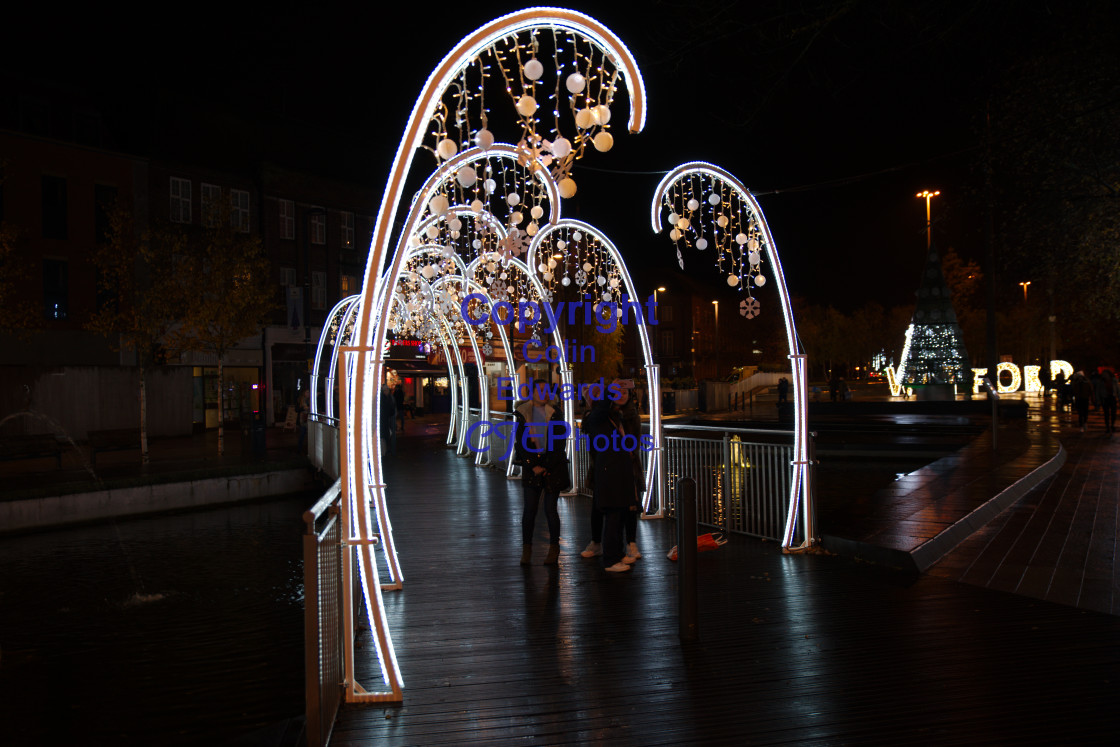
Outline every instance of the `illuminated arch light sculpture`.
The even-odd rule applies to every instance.
[[[655,234],[662,231],[662,209],[668,209],[667,222],[672,225],[670,236],[678,246],[678,260],[683,270],[684,260],[679,247],[681,242],[699,251],[712,250],[717,264],[730,286],[739,288],[753,298],[753,292],[768,282],[762,271],[764,257],[769,260],[782,308],[793,375],[794,425],[794,456],[788,508],[782,542],[785,551],[793,549],[795,531],[800,508],[804,540],[798,550],[814,544],[807,431],[806,356],[798,351],[793,313],[776,245],[761,209],[754,197],[734,176],[717,166],[702,162],[690,162],[678,166],[665,176],[655,192],[651,210],[651,224]]]
[[[622,256],[606,235],[590,224],[572,219],[562,219],[542,229],[535,236],[528,249],[526,262],[530,269],[535,268],[549,285],[549,299],[557,283],[566,287],[575,286],[581,298],[590,293],[595,302],[595,314],[605,321],[611,308],[602,304],[620,304],[623,293],[640,305],[637,292]],[[663,515],[665,497],[659,494],[657,511],[649,515],[654,486],[662,484],[656,479],[660,463],[660,392],[657,368],[653,363],[646,324],[638,323],[637,327],[650,390],[649,400],[651,431],[655,443],[646,467],[643,515],[655,518]],[[575,446],[574,426],[567,442],[572,485],[577,485],[576,461],[573,457]],[[574,425],[574,403],[570,400],[564,400],[565,418]],[[572,384],[572,371],[561,366],[562,383]],[[563,342],[555,329],[556,344],[563,350]],[[565,271],[564,278],[557,278],[561,262]],[[615,312],[617,320],[624,315],[623,309],[617,308]],[[577,268],[571,278],[567,271],[573,266]]]
[[[396,252],[389,273],[381,272],[391,253],[390,234],[401,200],[406,176],[416,149],[422,146],[429,122],[436,125],[434,150],[444,157],[453,157],[461,144],[482,136],[486,127],[485,102],[479,96],[480,116],[472,120],[452,113],[443,100],[453,83],[461,92],[473,67],[484,76],[487,58],[503,68],[502,49],[534,49],[536,33],[551,33],[557,46],[562,38],[578,39],[585,52],[573,41],[575,70],[564,79],[565,87],[576,96],[570,104],[579,131],[574,141],[558,136],[547,145],[537,131],[535,93],[540,61],[526,60],[517,71],[521,95],[516,98],[516,109],[521,118],[524,148],[544,162],[544,155],[552,159],[561,194],[574,194],[575,186],[568,175],[572,160],[582,156],[589,143],[599,150],[609,150],[609,105],[620,77],[628,86],[630,102],[629,131],[640,132],[645,122],[645,90],[633,56],[612,32],[590,17],[564,9],[535,8],[512,13],[485,25],[461,41],[430,75],[413,109],[395,157],[375,223],[354,339],[357,345],[340,347],[339,355],[356,358],[353,379],[347,377],[340,393],[340,439],[343,533],[349,546],[356,547],[371,630],[375,641],[385,691],[367,693],[354,676],[353,602],[347,581],[352,577],[352,553],[344,552],[344,679],[346,701],[400,701],[403,697],[403,682],[390,637],[371,547],[375,542],[370,509],[384,511],[384,489],[377,432],[379,401],[375,389],[382,376],[382,353],[389,315],[388,307],[375,314],[373,301],[382,282],[395,285],[404,254]],[[554,147],[563,138],[571,149],[562,157]],[[554,70],[558,95],[563,66]],[[450,137],[449,122],[458,129],[458,143]],[[415,216],[402,234],[412,235]],[[390,293],[380,303],[391,304]],[[371,456],[364,446],[372,442]],[[471,104],[471,96],[458,99]]]

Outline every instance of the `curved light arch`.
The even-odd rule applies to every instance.
[[[794,458],[788,510],[782,542],[783,548],[791,549],[799,507],[801,509],[805,538],[804,546],[812,545],[813,539],[808,443],[805,356],[799,352],[792,308],[776,245],[763,212],[756,199],[738,179],[724,169],[706,162],[694,161],[677,166],[662,179],[655,192],[651,207],[651,226],[655,234],[662,231],[660,212],[669,191],[676,183],[694,175],[704,175],[732,189],[738,198],[754,212],[765,240],[765,250],[773,267],[784,318],[789,355],[793,370],[794,422]]]
[[[645,479],[646,491],[643,503],[643,513],[650,509],[654,485],[658,485],[657,475],[661,474],[661,453],[662,439],[659,370],[653,361],[646,323],[638,324],[639,339],[650,388],[649,400],[651,431],[654,442],[653,450],[647,462]],[[531,242],[526,254],[526,264],[531,268],[536,266],[537,252],[551,235],[563,231],[578,231],[594,237],[605,250],[618,269],[621,276],[621,281],[629,294],[637,292],[624,260],[611,240],[602,232],[590,224],[574,219],[562,219],[541,229]],[[574,425],[574,403],[568,399],[565,403],[565,417]],[[659,495],[658,510],[653,516],[663,516],[664,505],[663,496]],[[569,439],[569,457],[574,447],[574,434]],[[571,459],[570,463],[575,470],[575,460]],[[576,484],[574,472],[572,485]]]
[[[344,504],[343,516],[348,518],[352,510],[359,518],[355,521],[358,537],[350,536],[350,521],[343,521],[344,541],[356,545],[370,627],[376,642],[383,681],[389,692],[372,694],[360,688],[354,675],[351,605],[347,602],[344,612],[344,677],[347,701],[401,701],[403,684],[390,636],[379,586],[370,581],[378,577],[371,546],[374,540],[370,518],[370,503],[379,513],[384,511],[384,488],[380,459],[380,443],[374,434],[372,459],[368,458],[364,446],[375,431],[380,398],[371,399],[370,382],[380,382],[383,365],[381,350],[385,337],[389,313],[374,314],[372,302],[383,279],[381,270],[389,256],[393,221],[399,207],[404,183],[417,147],[421,145],[435,103],[477,54],[501,38],[525,30],[551,26],[577,33],[596,42],[619,67],[630,95],[630,131],[639,132],[645,124],[645,90],[636,63],[626,46],[608,29],[586,15],[565,9],[533,8],[513,13],[485,25],[462,40],[433,71],[422,89],[398,147],[377,214],[363,285],[361,309],[355,329],[356,345],[343,351],[358,355],[355,379],[340,396],[349,406],[344,409],[340,433],[344,438],[343,449],[355,458],[342,460],[341,493]],[[395,283],[404,252],[396,252],[387,282]],[[344,553],[344,577],[350,579],[350,552]],[[414,216],[401,236],[411,236]]]

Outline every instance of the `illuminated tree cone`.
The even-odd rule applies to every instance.
[[[908,334],[908,341],[900,363],[899,381],[908,384],[947,383],[967,383],[971,381],[971,370],[962,334],[952,302],[950,290],[945,281],[938,252],[932,245],[928,251],[917,295],[917,303]]]

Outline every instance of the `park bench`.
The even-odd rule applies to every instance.
[[[33,435],[0,437],[0,460],[18,460],[54,456],[58,467],[61,468],[61,457],[63,450],[63,444],[53,434],[37,434]]]
[[[88,435],[91,465],[96,467],[96,456],[99,452],[140,449],[140,429],[111,429],[105,430],[89,431]]]

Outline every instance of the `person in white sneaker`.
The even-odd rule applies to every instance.
[[[550,449],[548,435],[549,421],[563,422],[562,411],[548,403],[547,387],[534,387],[532,399],[522,403],[515,410],[516,431],[515,452],[517,463],[522,466],[522,481],[524,504],[522,518],[522,532],[523,546],[520,565],[529,565],[531,561],[532,540],[538,508],[543,503],[551,544],[544,560],[544,565],[558,565],[561,524],[557,508],[559,493],[570,486],[567,458],[563,440],[553,442]]]
[[[609,572],[628,572],[635,558],[626,563],[625,526],[630,513],[637,517],[638,505],[638,487],[641,471],[637,453],[641,428],[623,414],[623,407],[628,401],[633,382],[616,379],[608,389],[618,393],[616,401],[607,397],[596,403],[584,421],[583,433],[587,435],[592,456],[591,478],[594,504],[603,517],[601,553],[604,567]],[[633,445],[633,451],[620,447],[624,441]],[[582,553],[594,552],[593,545]]]

